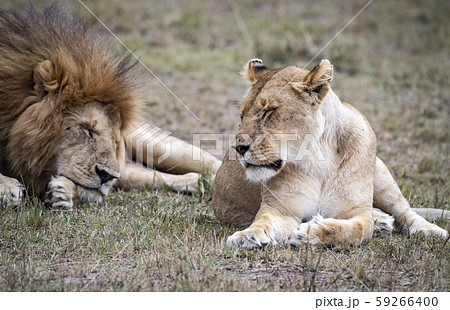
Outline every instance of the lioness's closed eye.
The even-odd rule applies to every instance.
[[[283,243],[297,244],[304,242],[327,244],[346,243],[359,244],[370,239],[375,229],[385,235],[392,232],[394,219],[409,230],[410,234],[419,233],[426,235],[448,236],[446,231],[427,221],[411,209],[385,165],[376,155],[377,144],[375,135],[366,118],[350,104],[341,102],[330,86],[333,76],[333,67],[328,60],[323,60],[311,71],[294,66],[270,70],[258,59],[252,59],[244,66],[244,74],[249,82],[250,90],[241,107],[241,125],[237,134],[236,145],[228,152],[236,152],[240,162],[227,159],[226,155],[216,177],[213,192],[213,208],[219,220],[239,225],[250,225],[247,229],[237,232],[228,238],[228,244],[237,247],[252,247]],[[435,210],[437,214],[443,214],[441,210]]]

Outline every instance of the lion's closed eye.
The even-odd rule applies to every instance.
[[[90,138],[94,138],[94,131],[90,128],[88,128],[82,127],[83,132]]]
[[[81,126],[81,128],[84,134],[88,137],[93,141],[97,140],[96,139],[96,136],[100,136],[100,133],[96,130],[89,126]]]
[[[272,107],[270,108],[269,108],[265,110],[264,111],[261,117],[262,121],[263,120],[266,118],[270,117],[277,108],[276,107]]]

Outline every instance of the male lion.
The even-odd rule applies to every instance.
[[[412,210],[385,165],[376,155],[376,137],[366,118],[350,104],[341,102],[330,86],[333,75],[333,68],[328,60],[324,60],[311,71],[293,66],[270,70],[257,58],[248,62],[244,69],[251,88],[241,108],[241,125],[237,135],[235,149],[243,167],[227,157],[236,155],[233,150],[226,156],[216,177],[213,192],[213,208],[219,220],[240,225],[253,221],[247,229],[237,232],[228,238],[228,244],[237,247],[252,247],[283,243],[298,244],[304,241],[329,245],[339,243],[359,244],[370,239],[374,230],[390,234],[394,219],[374,206],[391,215],[401,224],[407,227],[411,234],[420,233],[427,235],[447,236],[447,231],[428,222]]]
[[[168,138],[155,145],[140,146],[126,141],[127,134],[139,129],[139,86],[136,64],[130,55],[115,55],[105,40],[90,27],[57,7],[53,6],[40,12],[32,8],[25,12],[16,13],[0,12],[0,199],[14,205],[19,203],[23,189],[44,199],[48,207],[70,208],[81,201],[101,201],[115,183],[121,188],[160,188],[167,185],[178,191],[196,191],[198,174],[202,169],[215,173],[221,162],[211,156],[205,156],[202,161],[194,161],[192,156],[193,146],[173,138]],[[158,165],[157,160],[154,168],[171,169],[171,174],[146,169],[126,161],[126,148],[140,162],[149,164],[162,155],[167,141],[171,142],[171,156]],[[153,132],[149,130],[141,133],[140,141],[151,140]],[[136,152],[140,148],[144,151]]]

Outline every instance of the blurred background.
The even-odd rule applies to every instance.
[[[449,116],[450,112],[449,93],[449,22],[450,2],[436,0],[373,1],[311,62],[313,57],[369,2],[364,0],[334,1],[286,1],[270,0],[260,1],[140,0],[122,1],[118,0],[104,1],[85,0],[84,4],[130,49],[134,51],[152,72],[197,116],[198,120],[144,68],[145,88],[144,92],[145,118],[157,126],[170,131],[176,136],[191,142],[194,133],[235,133],[239,123],[239,106],[246,89],[246,82],[238,74],[245,61],[258,56],[270,68],[288,65],[297,65],[311,69],[323,58],[328,58],[335,67],[334,92],[343,100],[351,103],[366,115],[378,136],[379,155],[394,173],[404,194],[418,206],[426,201],[437,207],[448,208],[449,178]],[[126,50],[78,0],[67,1],[73,12],[94,24],[112,40],[117,50]],[[30,3],[39,8],[52,1],[2,0],[0,8],[18,10],[27,8]]]

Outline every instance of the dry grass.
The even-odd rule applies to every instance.
[[[39,201],[31,200],[16,210],[0,206],[0,291],[68,291],[85,289],[91,291],[368,291],[449,291],[448,243],[443,240],[412,238],[397,233],[387,239],[375,238],[369,243],[358,248],[343,246],[332,247],[272,248],[236,252],[225,245],[225,240],[236,228],[218,224],[209,204],[211,199],[210,186],[206,180],[206,191],[189,196],[162,191],[120,192],[113,194],[105,205],[82,207],[70,213],[45,210]],[[260,57],[271,67],[292,64],[305,65],[367,2],[355,0],[342,2],[317,1],[300,3],[296,1],[236,1],[237,10],[233,11],[231,1],[114,1],[85,1],[86,5],[145,62],[148,66],[198,117],[199,122],[169,93],[148,73],[145,107],[150,121],[189,141],[194,133],[234,133],[239,122],[237,101],[241,100],[246,86],[237,73],[241,66],[249,58]],[[449,208],[449,72],[449,1],[416,1],[374,2],[307,67],[311,68],[322,58],[329,58],[336,70],[333,88],[342,99],[353,104],[367,116],[378,136],[380,156],[392,170],[404,194],[415,207]],[[92,22],[97,22],[77,1],[72,1],[73,10]],[[2,8],[23,9],[29,1],[2,1]],[[235,14],[241,15],[247,29],[237,26]],[[449,230],[449,221],[440,221],[439,225]],[[48,1],[31,1],[38,7]],[[244,40],[247,30],[252,41]]]

